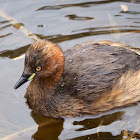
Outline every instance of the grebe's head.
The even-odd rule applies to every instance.
[[[56,74],[56,73],[60,73],[57,75],[62,75],[62,74],[64,67],[64,55],[61,49],[55,44],[48,41],[42,40],[37,42],[36,42],[30,46],[26,53],[25,58],[24,69],[23,73],[21,77],[15,86],[14,89],[16,89],[26,82],[31,80],[33,79],[42,78],[46,78]]]

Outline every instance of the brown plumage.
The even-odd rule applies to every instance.
[[[107,111],[119,107],[125,106],[131,104],[140,100],[140,56],[134,52],[125,48],[122,44],[114,44],[114,42],[105,41],[96,43],[90,42],[84,44],[78,45],[68,50],[63,53],[59,46],[55,44],[48,41],[41,40],[32,44],[26,53],[25,60],[24,72],[22,77],[30,77],[35,72],[35,76],[28,87],[25,97],[27,98],[27,102],[30,108],[32,108],[34,112],[38,113],[43,116],[56,117],[56,118],[64,116],[70,117],[81,116],[87,114],[98,114],[102,112]],[[18,82],[15,88],[17,88],[22,84],[27,81],[28,79],[24,80],[22,78],[22,83]],[[41,67],[40,72],[36,69],[39,65]]]

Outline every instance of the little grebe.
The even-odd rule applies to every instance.
[[[25,64],[23,73],[21,77],[17,83],[14,88],[16,89],[24,83],[30,80],[32,80],[30,84],[27,89],[26,96],[28,105],[35,112],[41,115],[46,116],[58,118],[63,116],[72,117],[93,114],[98,114],[102,112],[110,110],[115,108],[124,106],[129,105],[140,100],[140,56],[134,52],[124,47],[115,46],[111,46],[111,43],[100,42],[96,43],[90,42],[84,44],[78,45],[68,50],[63,53],[59,46],[55,44],[45,40],[41,40],[31,45],[27,51],[25,57]]]

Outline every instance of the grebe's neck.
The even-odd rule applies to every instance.
[[[61,79],[63,72],[64,68],[62,69],[61,67],[60,69],[51,74],[50,76],[36,79],[36,82],[41,86],[47,89],[54,88],[55,88],[55,87],[59,82],[60,78]]]

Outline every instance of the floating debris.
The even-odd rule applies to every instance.
[[[42,25],[38,25],[38,27],[45,27]]]
[[[121,9],[125,12],[129,11],[128,10],[128,6],[124,5],[120,5]]]
[[[25,25],[22,23],[16,23],[12,25],[17,29],[19,29],[23,27]]]

